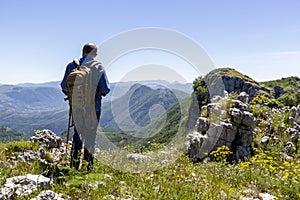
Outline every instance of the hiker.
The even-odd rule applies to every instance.
[[[95,141],[96,134],[101,112],[101,101],[102,97],[107,95],[110,91],[109,87],[109,83],[107,78],[106,73],[102,65],[98,62],[94,60],[97,55],[97,49],[96,44],[88,43],[83,46],[82,52],[82,56],[79,60],[75,60],[67,65],[65,72],[64,77],[61,83],[62,92],[67,95],[70,105],[70,110],[72,113],[73,122],[75,123],[72,147],[71,152],[71,159],[70,166],[79,169],[81,152],[84,145],[84,152],[83,159],[88,162],[88,171],[93,170],[93,155],[94,151]],[[90,95],[85,95],[84,99],[85,98],[93,100],[87,105],[75,106],[77,105],[75,101],[74,96],[79,94],[74,94],[74,90],[70,87],[70,82],[73,81],[73,86],[76,79],[72,80],[71,76],[76,70],[78,66],[85,66],[91,69],[90,73],[93,81],[88,87],[92,88]],[[75,89],[78,88],[74,86]]]

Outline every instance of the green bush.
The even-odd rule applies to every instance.
[[[300,94],[298,93],[287,93],[285,94],[284,94],[278,98],[278,102],[279,101],[283,104],[287,106],[296,106],[300,104]]]
[[[194,80],[193,85],[194,92],[196,96],[200,107],[201,107],[209,102],[209,93],[208,88],[202,76],[200,76]]]

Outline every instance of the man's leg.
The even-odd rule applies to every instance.
[[[79,168],[80,162],[80,156],[79,152],[81,152],[82,146],[82,142],[78,133],[76,129],[77,128],[74,128],[74,132],[72,145],[71,154],[71,158],[70,167],[75,167],[77,169]]]
[[[90,171],[94,169],[94,153],[95,143],[97,131],[97,129],[100,117],[101,111],[101,109],[96,107],[96,109],[97,125],[96,123],[94,128],[89,131],[88,132],[88,136],[85,141],[84,156],[84,160],[88,161],[88,163],[87,170]]]

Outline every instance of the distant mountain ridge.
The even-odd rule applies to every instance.
[[[132,130],[136,130],[149,124],[150,122],[159,117],[172,106],[186,98],[189,94],[178,90],[164,89],[153,89],[147,86],[139,84],[134,84],[122,97],[115,100],[111,102],[105,102],[102,107],[102,117],[100,121],[100,125],[105,128],[115,130],[122,130],[127,131]]]
[[[11,85],[0,85],[0,110],[6,109],[10,109],[15,110],[19,112],[37,112],[64,109],[67,107],[63,99],[64,97],[60,89],[53,87],[23,87]]]
[[[26,135],[25,134],[15,130],[11,128],[6,126],[1,126],[0,124],[0,142],[17,141],[24,139],[26,139]]]
[[[38,129],[50,129],[59,134],[63,132],[67,129],[68,109],[67,103],[62,100],[64,96],[58,88],[44,87],[23,87],[17,86],[5,85],[0,87],[0,96],[2,94],[0,110],[0,125],[6,125],[20,131],[24,132],[29,135],[33,134],[33,130]],[[143,126],[151,122],[151,118],[159,117],[160,113],[159,109],[152,111],[152,116],[148,115],[149,109],[156,104],[162,104],[165,110],[180,100],[181,100],[189,95],[187,93],[177,90],[172,90],[161,87],[160,89],[154,89],[140,84],[130,85],[129,83],[123,84],[121,82],[120,86],[115,86],[126,94],[109,102],[103,102],[102,107],[101,121],[100,123],[105,128],[116,130],[118,130],[112,111],[111,105],[113,105],[114,113],[117,113],[118,118],[124,125],[128,116],[124,114],[125,106],[127,101],[131,116],[138,125]],[[61,100],[62,106],[56,105],[52,107],[50,105]],[[48,103],[49,103],[48,107],[43,107],[43,103]],[[132,124],[127,126],[128,129],[132,128]],[[129,90],[125,91],[123,90],[130,86]],[[39,110],[39,108],[45,108],[43,110]],[[29,95],[25,98],[23,95]]]
[[[68,109],[68,104],[64,101],[65,95],[61,92],[60,81],[51,81],[53,82],[39,83],[24,83],[13,85],[0,85],[0,110],[6,109],[10,109],[15,110],[19,112],[41,112],[55,110]],[[137,82],[139,81],[126,82],[110,83],[111,92],[104,98],[103,97],[103,102],[109,102],[118,98],[125,94],[134,84],[141,84],[146,85],[153,89],[162,89],[166,88],[180,90],[186,93],[192,94],[192,83],[183,84],[174,82],[175,83],[169,83],[165,81],[158,81],[145,81]]]

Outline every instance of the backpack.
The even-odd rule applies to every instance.
[[[83,108],[88,106],[91,105],[92,101],[95,101],[95,98],[96,86],[94,82],[93,84],[92,69],[95,65],[100,64],[100,63],[96,61],[89,63],[85,65],[80,65],[80,64],[79,60],[73,60],[73,62],[76,66],[76,68],[71,71],[67,78],[68,96],[69,104],[71,108]]]

